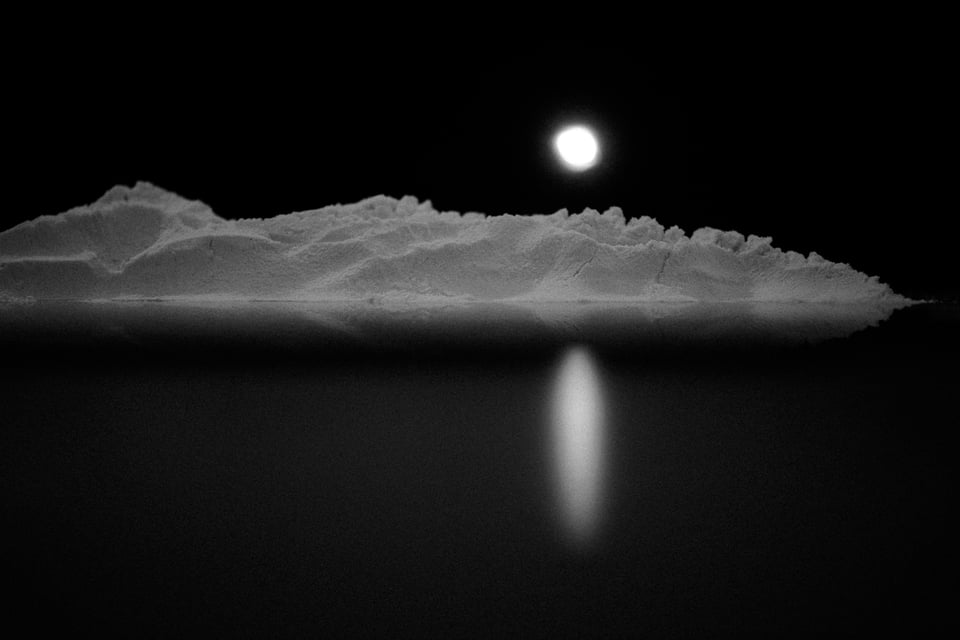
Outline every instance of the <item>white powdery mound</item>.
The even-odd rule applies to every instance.
[[[619,208],[569,215],[565,210],[549,215],[525,216],[440,212],[410,196],[398,200],[380,195],[360,202],[262,219],[224,220],[200,202],[187,200],[145,182],[132,187],[115,187],[94,204],[26,222],[0,234],[0,296],[18,298],[215,297],[221,299],[345,300],[384,297],[412,302],[448,300],[604,301],[813,301],[818,302],[905,301],[884,284],[843,264],[774,248],[771,239],[703,227],[688,237],[679,227],[665,228],[649,216],[627,221]]]

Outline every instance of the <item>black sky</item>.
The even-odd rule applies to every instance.
[[[621,206],[628,216],[648,215],[689,231],[703,225],[774,237],[776,246],[847,262],[912,296],[955,296],[952,241],[956,208],[943,201],[948,170],[942,158],[950,144],[944,47],[932,31],[890,23],[884,29],[807,25],[785,30],[653,42],[604,35],[586,40],[467,34],[341,29],[327,22],[319,32],[195,27],[189,16],[168,15],[125,24],[57,31],[19,52],[7,72],[13,100],[6,145],[13,204],[3,212],[3,227],[93,201],[112,185],[144,180],[206,202],[224,217],[261,217],[383,194],[431,199],[439,209],[522,214]],[[557,125],[576,120],[592,124],[602,135],[604,163],[580,176],[563,173],[551,155],[549,140]]]

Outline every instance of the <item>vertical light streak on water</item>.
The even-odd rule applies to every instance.
[[[581,346],[572,346],[565,352],[557,374],[552,402],[551,433],[557,495],[565,533],[569,540],[578,545],[588,544],[595,538],[600,518],[603,487],[605,430],[603,402],[598,371],[591,351]]]

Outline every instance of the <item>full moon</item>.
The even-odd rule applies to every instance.
[[[580,125],[568,127],[560,131],[554,138],[554,147],[559,157],[566,167],[574,171],[583,171],[592,167],[597,163],[599,154],[599,146],[595,134],[587,127]]]

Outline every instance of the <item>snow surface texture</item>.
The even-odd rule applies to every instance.
[[[843,264],[772,247],[770,239],[706,227],[688,236],[676,226],[667,229],[649,216],[627,221],[619,208],[570,214],[565,209],[550,215],[525,216],[440,212],[408,195],[400,200],[379,195],[359,202],[261,219],[225,220],[207,206],[142,182],[132,188],[117,186],[91,205],[26,222],[0,234],[0,299],[54,299],[165,298],[299,300],[393,300],[417,303],[436,301],[604,301],[905,302],[884,284]]]

